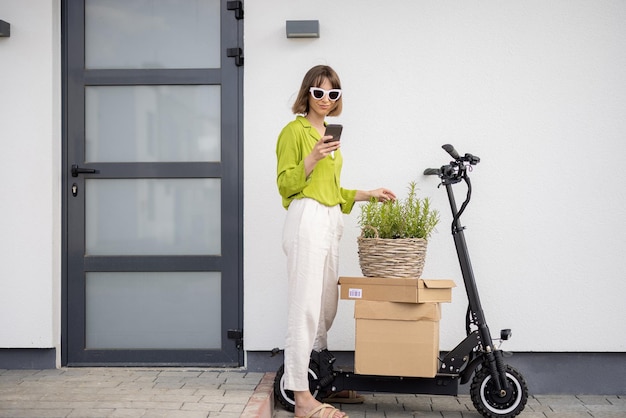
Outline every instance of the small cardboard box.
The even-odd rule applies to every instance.
[[[438,369],[440,303],[423,303],[419,304],[390,302],[366,301],[355,302],[356,335],[355,354],[355,373],[367,375],[401,376],[406,377],[434,377]]]
[[[452,292],[452,288],[456,286],[453,280],[414,279],[410,278],[383,278],[361,277],[340,277],[339,282],[341,286],[341,299],[356,300],[401,302],[410,303],[451,302]]]

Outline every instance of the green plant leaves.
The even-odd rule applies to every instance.
[[[374,198],[361,206],[361,212],[357,222],[362,229],[362,236],[366,238],[419,238],[428,239],[431,235],[439,221],[439,212],[431,207],[429,198],[418,198],[417,193],[417,182],[411,181],[408,188],[408,196],[404,199],[398,199],[393,202],[389,201],[381,203]]]

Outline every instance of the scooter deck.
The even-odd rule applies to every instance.
[[[364,375],[356,374],[349,370],[343,369],[337,369],[335,378],[332,385],[338,391],[347,389],[370,392],[414,394],[449,395],[456,396],[458,393],[459,379],[459,375],[449,375],[439,374],[432,378],[392,376],[368,375]]]

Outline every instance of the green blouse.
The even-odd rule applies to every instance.
[[[340,150],[335,151],[334,158],[330,155],[319,161],[307,179],[305,175],[304,159],[312,150],[321,137],[317,131],[304,116],[297,116],[295,120],[286,125],[279,135],[276,148],[277,160],[277,184],[284,208],[288,208],[292,200],[306,197],[313,199],[326,206],[340,205],[343,213],[350,213],[354,205],[356,190],[343,189],[340,185],[340,176],[343,160]]]

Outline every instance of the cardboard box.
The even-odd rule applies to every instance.
[[[356,334],[355,355],[355,373],[367,375],[401,376],[406,377],[434,377],[438,371],[439,339],[439,321],[441,316],[439,303],[422,303],[418,304],[408,303],[365,301],[361,300],[355,303]]]
[[[414,303],[451,302],[452,292],[452,288],[456,286],[453,280],[416,279],[408,278],[382,278],[360,277],[340,277],[339,282],[341,286],[341,299],[353,300],[384,301]]]

